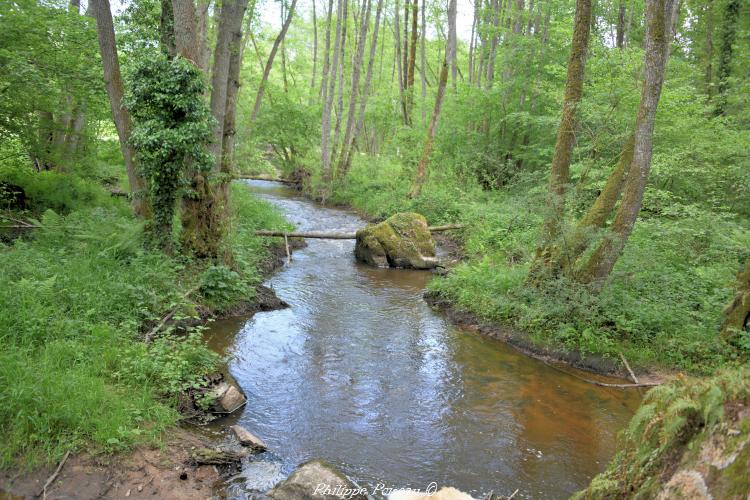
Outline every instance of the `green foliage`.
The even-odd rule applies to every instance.
[[[739,498],[747,492],[746,474],[749,454],[743,436],[750,428],[746,412],[750,402],[750,372],[744,368],[736,370],[725,370],[712,378],[703,380],[681,379],[653,389],[647,393],[642,405],[625,430],[620,433],[620,450],[604,472],[594,478],[588,488],[573,498],[655,498],[677,470],[711,470],[703,475],[709,493],[716,498]]]
[[[228,305],[236,303],[250,295],[250,289],[243,281],[238,273],[223,265],[215,265],[206,269],[200,276],[200,292],[208,305],[215,308],[222,309]]]
[[[171,243],[173,218],[180,187],[185,185],[185,174],[187,169],[207,173],[211,170],[213,159],[204,147],[211,138],[211,118],[204,96],[206,88],[202,72],[191,62],[181,57],[171,59],[155,49],[141,52],[129,78],[129,91],[125,103],[128,107],[134,120],[134,125],[130,140],[137,152],[140,168],[150,184],[150,199],[153,212],[153,238],[167,249]]]

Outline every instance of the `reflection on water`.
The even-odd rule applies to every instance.
[[[273,453],[247,465],[240,480],[249,489],[263,489],[271,479],[262,472],[271,471],[273,481],[306,459],[322,457],[339,467],[365,487],[382,482],[389,486],[424,488],[431,482],[450,485],[479,496],[490,491],[507,495],[519,488],[517,497],[562,498],[583,487],[613,454],[616,432],[625,425],[638,403],[638,394],[602,388],[587,384],[524,356],[500,342],[454,328],[422,300],[423,290],[431,275],[426,272],[369,268],[354,262],[352,240],[308,240],[308,246],[294,253],[294,260],[267,283],[292,307],[284,310],[259,313],[249,320],[234,319],[215,322],[207,335],[213,348],[231,355],[230,371],[247,394],[250,401],[236,421],[266,441]],[[355,230],[365,223],[353,213],[317,206],[274,184],[255,180],[250,187],[259,195],[276,204],[300,230]]]

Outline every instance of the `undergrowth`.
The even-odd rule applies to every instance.
[[[178,393],[199,383],[202,376],[216,368],[221,359],[204,344],[199,327],[176,332],[167,327],[148,344],[142,341],[144,333],[168,311],[176,310],[175,319],[195,317],[200,308],[220,311],[253,296],[254,286],[260,282],[259,265],[267,257],[266,242],[252,233],[257,228],[283,228],[284,220],[270,205],[250,196],[244,185],[232,187],[232,230],[228,242],[235,257],[231,267],[207,265],[145,249],[141,222],[133,218],[123,200],[97,196],[97,207],[87,207],[85,201],[48,203],[58,209],[21,215],[38,220],[39,227],[0,249],[0,393],[0,467],[29,466],[58,460],[65,451],[85,448],[96,453],[123,450],[140,442],[159,440],[160,433],[176,422],[178,415],[174,408]],[[30,177],[23,189],[44,194],[35,198],[35,207],[54,198],[45,184],[52,173]],[[100,188],[83,179],[75,178],[88,191],[98,193]]]

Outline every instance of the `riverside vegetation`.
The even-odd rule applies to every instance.
[[[155,440],[178,419],[176,399],[221,363],[202,341],[199,327],[180,320],[217,314],[253,297],[271,241],[255,236],[256,229],[289,229],[281,216],[230,180],[238,174],[271,173],[297,182],[307,195],[324,203],[349,205],[378,221],[400,212],[418,212],[431,224],[463,223],[454,235],[465,259],[429,284],[431,292],[482,319],[515,327],[536,344],[616,359],[623,354],[637,370],[682,371],[693,377],[719,376],[692,389],[673,385],[651,392],[628,430],[611,470],[594,482],[588,494],[605,497],[637,476],[647,495],[664,463],[637,462],[650,452],[668,454],[735,415],[716,416],[732,407],[748,407],[746,364],[750,358],[750,102],[750,10],[739,0],[447,0],[312,0],[307,2],[250,0],[133,0],[114,13],[108,0],[0,1],[0,200],[2,212],[0,270],[0,468],[57,462],[68,449],[112,452]],[[639,442],[642,425],[676,414],[686,422],[648,434]],[[171,310],[175,319],[147,343],[142,337]],[[740,491],[748,485],[734,482],[721,491]]]

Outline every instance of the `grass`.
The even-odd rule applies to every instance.
[[[146,250],[142,240],[142,223],[133,218],[124,202],[107,196],[95,198],[96,208],[79,201],[59,213],[49,210],[35,214],[42,226],[30,234],[0,247],[0,396],[0,467],[27,466],[58,460],[66,450],[115,451],[155,439],[179,418],[174,408],[177,393],[198,382],[201,376],[217,367],[220,359],[204,345],[198,328],[175,334],[169,330],[147,345],[140,340],[146,327],[177,306],[179,318],[195,315],[198,305],[219,310],[252,296],[253,286],[260,281],[259,265],[268,254],[265,241],[253,235],[254,228],[284,227],[284,219],[268,204],[253,197],[242,184],[233,187],[232,220],[228,243],[235,256],[233,267],[222,269]],[[185,292],[198,286],[200,291],[184,299]],[[86,189],[96,193],[98,188],[90,184]],[[84,186],[89,181],[74,179]]]
[[[429,286],[456,305],[482,318],[516,327],[537,343],[616,358],[621,351],[636,365],[708,373],[723,365],[741,364],[750,356],[750,352],[724,344],[717,335],[722,311],[732,296],[734,277],[750,246],[747,221],[722,212],[716,212],[693,206],[670,203],[670,213],[660,210],[658,196],[647,197],[642,216],[607,286],[600,295],[593,295],[586,288],[564,279],[547,284],[542,290],[525,285],[529,262],[533,259],[543,216],[545,190],[543,178],[532,174],[501,190],[484,191],[470,178],[436,169],[422,196],[412,201],[406,197],[412,172],[398,161],[387,157],[358,157],[345,182],[337,187],[330,201],[349,205],[378,220],[399,211],[412,210],[424,214],[432,224],[462,221],[467,227],[460,236],[467,258],[446,277],[434,279]],[[570,205],[586,207],[586,200],[574,199]]]

